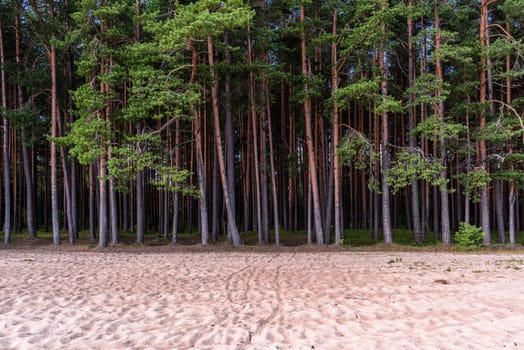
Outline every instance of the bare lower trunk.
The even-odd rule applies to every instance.
[[[390,209],[390,189],[387,180],[387,172],[390,166],[389,140],[388,121],[388,112],[384,109],[381,117],[382,125],[381,148],[381,171],[382,181],[381,185],[382,199],[382,229],[384,237],[384,243],[389,244],[393,244]],[[381,38],[379,56],[379,66],[381,71],[382,79],[380,85],[382,99],[384,103],[388,94],[388,85],[387,81],[388,77],[388,62],[386,62],[387,50],[384,45],[385,38]],[[382,34],[385,35],[386,28],[384,23],[382,23]],[[383,1],[382,8],[384,9],[386,5],[386,1]]]
[[[209,230],[208,219],[207,202],[205,194],[206,193],[204,173],[203,155],[202,151],[201,128],[201,119],[198,112],[194,111],[195,119],[195,123],[194,132],[195,140],[197,176],[198,180],[198,185],[200,193],[199,203],[200,209],[199,211],[200,215],[201,241],[202,245],[207,245],[209,238]]]
[[[172,229],[172,243],[176,244],[178,240],[178,235],[179,207],[180,195],[178,191],[173,192],[173,206]],[[180,138],[180,121],[178,118],[175,124],[175,136],[174,165],[176,169],[180,169],[180,159],[181,155],[180,146],[181,139]]]
[[[496,210],[496,214],[498,234],[498,244],[505,244],[505,230],[504,211],[503,198],[502,181],[496,178],[495,183],[495,192]]]
[[[53,245],[60,245],[60,231],[58,200],[57,173],[57,159],[56,144],[53,140],[57,135],[58,109],[57,76],[56,49],[54,44],[51,44],[50,54],[51,76],[52,91],[51,92],[51,148],[50,152],[51,152],[50,158],[51,162],[51,195],[53,239]]]
[[[509,210],[508,216],[509,214],[509,234],[510,244],[514,245],[516,242],[516,236],[515,213],[515,204],[516,200],[515,191],[515,182],[511,180],[510,185],[509,194],[508,198]]]
[[[214,80],[211,87],[212,103],[213,115],[214,123],[215,141],[217,149],[217,153],[219,166],[219,171],[221,176],[223,191],[225,205],[226,207],[229,231],[230,231],[233,243],[236,246],[241,245],[241,242],[232,205],[229,194],[229,188],[228,184],[222,145],[222,139],[220,130],[220,126],[218,102],[218,90],[214,67],[213,41],[210,35],[207,39],[208,45],[208,61],[211,68],[212,79]]]
[[[491,244],[489,201],[489,193],[488,186],[486,185],[481,188],[481,200],[480,204],[481,208],[481,221],[484,234],[484,244]],[[480,69],[480,85],[479,102],[481,106],[480,121],[479,125],[481,132],[486,128],[486,114],[484,105],[486,102],[486,86],[487,82],[486,75],[486,58],[481,54]],[[481,8],[479,37],[482,50],[486,47],[486,39],[488,19],[488,6],[489,0],[481,0]],[[479,156],[482,167],[487,171],[488,171],[486,141],[482,139],[479,142]]]
[[[249,73],[249,96],[251,127],[253,151],[253,160],[255,180],[254,183],[255,189],[254,193],[255,199],[255,205],[257,213],[256,217],[257,219],[258,243],[263,244],[262,214],[260,180],[258,142],[258,138],[255,97],[255,83],[254,74],[251,70]],[[253,55],[250,35],[248,35],[248,63],[251,64]]]
[[[136,181],[136,242],[139,244],[143,244],[145,235],[145,208],[144,204],[143,181],[143,170],[137,170]]]
[[[106,154],[101,154],[99,160],[99,194],[100,192],[99,199],[99,247],[103,248],[107,246],[108,242],[107,241],[108,217],[107,202],[107,188],[106,177],[107,173],[106,166]]]
[[[95,197],[96,197],[95,193],[96,189],[94,175],[94,165],[91,164],[89,167],[89,222],[89,232],[90,240],[94,241],[96,239],[95,230]]]
[[[231,79],[232,81],[231,73],[227,72],[225,75],[225,81],[224,85],[225,95],[224,103],[225,115],[224,139],[225,147],[225,154],[227,169],[227,175],[230,194],[230,198],[233,211],[236,218],[236,205],[235,182],[234,141],[232,103]],[[225,55],[226,63],[230,68],[232,65],[232,60],[230,51],[228,47],[229,45],[229,34],[227,31],[224,35],[224,44],[226,47]]]
[[[4,186],[4,244],[9,244],[11,240],[11,192],[10,188],[9,147],[9,128],[7,118],[3,117],[3,164]],[[1,84],[2,106],[3,110],[7,110],[7,84],[5,70],[5,62],[4,49],[3,32],[1,16],[0,17],[0,54]]]
[[[304,91],[306,96],[304,99],[304,109],[305,125],[308,160],[311,187],[313,204],[313,213],[316,235],[317,244],[324,244],[324,237],[322,223],[322,218],[320,206],[320,197],[317,173],[317,163],[315,157],[315,151],[313,141],[311,107],[311,102],[308,93],[308,86],[307,82],[304,86]],[[301,52],[302,74],[306,78],[309,74],[308,64],[306,54],[306,42],[305,29],[303,29],[301,35]],[[303,5],[300,8],[300,19],[301,23],[305,23],[305,9]]]
[[[419,183],[417,179],[414,178],[411,189],[411,204],[413,228],[416,242],[420,245],[423,241],[423,234],[421,225],[421,221],[419,201]],[[409,1],[408,31],[408,74],[409,86],[412,87],[414,83],[415,67],[415,54],[413,44],[413,21],[411,12],[413,8],[413,0]],[[416,142],[415,136],[413,133],[415,126],[415,118],[414,93],[409,93],[408,100],[408,111],[409,145],[411,152],[415,152]]]
[[[270,168],[271,176],[270,174],[271,184],[272,197],[273,209],[273,215],[275,235],[275,244],[279,245],[280,243],[279,211],[278,200],[278,193],[276,180],[277,176],[275,165],[275,157],[273,141],[273,134],[271,116],[269,89],[269,84],[267,79],[264,84],[265,88],[266,103],[267,113],[268,129],[270,160]]]
[[[339,117],[340,119],[338,104],[336,100],[334,100],[333,105],[333,174],[334,208],[334,218],[335,244],[340,245],[342,237],[341,218],[341,206],[340,195],[341,189],[340,162],[340,158],[337,151],[338,146],[340,142]],[[331,71],[332,94],[335,94],[338,89],[338,72],[337,61],[338,57],[337,52],[337,41],[333,40],[331,44],[331,62],[332,66]],[[333,14],[332,33],[335,37],[337,31],[338,8],[334,7]]]
[[[109,198],[110,220],[111,244],[117,244],[119,239],[118,238],[118,220],[117,203],[116,192],[114,188],[114,180],[111,176],[109,179]],[[111,150],[109,147],[108,154],[108,160],[110,160],[112,156]]]

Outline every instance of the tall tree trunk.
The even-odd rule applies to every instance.
[[[498,203],[495,207],[496,220],[497,224],[498,238],[498,244],[505,244],[504,206],[502,205],[503,201],[503,193],[502,180],[496,178],[494,181],[495,203]],[[492,63],[489,55],[486,59],[487,86],[488,86],[489,114],[492,118],[495,112],[494,109],[494,103],[493,76],[491,67]],[[490,43],[490,35],[489,26],[486,26],[486,46],[489,47]],[[500,145],[496,145],[495,152],[499,151]],[[500,168],[500,164],[496,164],[497,168]]]
[[[230,198],[233,211],[236,218],[236,205],[235,182],[235,170],[234,147],[234,141],[232,103],[231,79],[232,80],[231,72],[228,70],[225,75],[224,90],[224,97],[225,121],[224,136],[226,165],[227,173],[228,185],[230,193]],[[229,48],[230,43],[229,40],[229,32],[224,32],[225,57],[227,66],[232,68],[232,60]]]
[[[136,242],[139,244],[143,244],[145,235],[145,214],[144,191],[144,183],[143,178],[144,174],[144,170],[138,168],[136,175],[136,188],[135,192],[136,208]],[[137,123],[137,135],[141,135],[141,123]]]
[[[234,246],[238,246],[241,245],[240,235],[239,234],[229,194],[229,189],[223,153],[221,132],[220,131],[220,126],[218,102],[218,84],[214,66],[214,56],[213,49],[214,51],[212,37],[208,36],[207,40],[208,46],[208,62],[211,69],[211,76],[213,81],[211,87],[212,103],[214,124],[215,140],[219,165],[219,170],[221,177],[223,190],[224,200],[226,206],[228,225]]]
[[[515,211],[516,193],[515,184],[515,180],[511,179],[509,184],[508,203],[508,224],[510,244],[514,245],[516,242],[516,234]],[[509,73],[511,70],[511,59],[509,54],[505,57],[506,79],[506,104],[510,105],[512,97],[511,90],[511,79]],[[510,32],[509,16],[506,15],[506,30],[509,34]],[[510,169],[513,173],[514,169],[515,171],[513,161],[510,166]],[[510,145],[509,150],[510,156],[513,152],[513,147]]]
[[[487,184],[486,186],[481,187],[481,199],[480,203],[481,207],[481,221],[484,234],[484,244],[491,244],[490,223],[489,192]],[[480,119],[480,132],[482,133],[486,126],[486,113],[485,109],[487,81],[486,76],[486,59],[483,53],[480,56],[480,89],[479,102],[481,106]],[[486,39],[488,20],[488,3],[492,2],[492,0],[481,0],[480,28],[479,32],[481,49],[484,51],[486,48]],[[486,141],[482,139],[479,142],[479,156],[482,167],[487,171],[488,171]]]
[[[176,244],[178,240],[178,232],[179,224],[178,226],[179,216],[179,210],[180,194],[177,190],[173,194],[173,206],[172,229],[172,243]],[[181,163],[181,144],[180,119],[177,119],[175,123],[175,133],[174,156],[174,165],[176,169],[180,169]]]
[[[259,125],[260,131],[260,194],[261,216],[261,221],[262,225],[261,230],[264,243],[269,243],[269,219],[268,196],[267,169],[267,155],[266,132],[266,120],[267,114],[266,101],[262,101],[261,106],[260,121]],[[263,93],[262,95],[264,100],[265,93]],[[264,91],[263,85],[261,90]],[[265,83],[261,81],[262,85]]]
[[[6,117],[4,115],[3,122],[3,164],[4,186],[4,244],[9,244],[11,240],[11,201],[9,155],[9,125]],[[0,15],[0,55],[1,77],[2,110],[7,111],[8,106],[7,101],[7,91],[6,70],[4,50],[2,19]]]
[[[262,212],[261,198],[260,179],[259,162],[258,141],[258,137],[255,98],[255,82],[253,70],[250,70],[249,75],[249,97],[252,137],[254,170],[255,176],[255,184],[254,182],[255,190],[255,203],[257,214],[257,221],[258,241],[259,245],[263,243],[263,235]],[[253,56],[250,32],[248,31],[248,64],[252,65],[252,54]]]
[[[333,170],[334,192],[334,216],[335,244],[340,245],[342,238],[342,225],[340,193],[341,189],[341,178],[340,159],[337,148],[340,142],[340,132],[339,128],[340,120],[338,104],[335,98],[333,105]],[[335,95],[338,89],[337,46],[336,36],[337,32],[338,9],[336,6],[333,11],[332,24],[332,33],[334,38],[331,44],[331,75],[332,95]]]
[[[24,125],[21,130],[22,153],[24,173],[26,193],[26,222],[28,233],[28,238],[33,240],[36,236],[35,203],[33,182],[30,161],[27,132],[26,128]],[[15,20],[16,40],[16,60],[18,69],[21,69],[21,25],[20,20],[21,2],[17,0],[17,11]],[[18,96],[18,108],[22,111],[24,108],[24,96],[22,86],[21,84],[17,84]]]
[[[57,135],[58,111],[58,92],[56,52],[56,46],[52,41],[49,53],[49,58],[51,69],[51,134],[50,158],[51,168],[51,194],[53,242],[54,245],[60,245],[60,232],[58,200],[57,171],[57,159],[56,144],[53,140]]]
[[[266,105],[268,126],[269,148],[270,156],[269,154],[270,162],[270,173],[272,197],[273,210],[273,214],[275,237],[275,244],[280,245],[279,208],[278,201],[277,176],[277,172],[275,166],[275,156],[273,140],[273,136],[270,99],[269,83],[266,77],[264,84],[265,88]]]
[[[381,186],[382,194],[382,228],[385,244],[393,244],[391,224],[390,205],[390,189],[387,180],[387,171],[389,170],[390,162],[389,144],[388,117],[388,113],[384,108],[381,117],[382,124],[381,147],[381,152],[382,156],[381,161],[381,166],[382,182]],[[378,61],[381,74],[381,84],[380,82],[381,94],[383,103],[386,101],[388,93],[388,85],[387,81],[388,77],[388,63],[386,60],[388,53],[385,47],[386,26],[383,21],[381,25],[382,37],[380,40],[379,57]],[[387,5],[387,0],[382,0],[382,9],[384,10]]]
[[[447,185],[441,185],[440,188],[442,242],[447,245],[451,244],[451,240],[449,206],[449,199]],[[439,11],[439,5],[438,1],[434,1],[434,15],[435,37],[435,71],[437,79],[441,82],[443,82],[443,74],[440,56],[441,44],[440,22]],[[447,181],[447,149],[446,140],[444,137],[440,137],[439,147],[442,169],[440,173],[440,176],[443,181]],[[441,123],[444,123],[444,102],[442,97],[440,88],[435,89],[435,97],[438,101],[435,105],[435,113],[438,117]]]
[[[308,64],[306,54],[306,36],[305,29],[303,26],[301,35],[301,58],[302,74],[306,81],[304,84],[304,92],[305,94],[303,107],[304,109],[305,124],[309,171],[313,204],[313,213],[316,235],[317,244],[324,244],[324,237],[322,225],[322,219],[320,207],[320,198],[317,174],[317,167],[313,142],[311,108],[311,103],[310,98],[308,95],[308,85],[307,81],[309,74]],[[302,25],[305,25],[305,9],[302,4],[300,7],[300,21]]]
[[[416,242],[420,245],[423,241],[423,234],[421,226],[421,222],[419,202],[419,184],[418,179],[414,178],[411,190],[411,204],[413,228]],[[409,12],[407,21],[408,27],[408,84],[411,89],[414,83],[415,65],[415,53],[413,43],[413,0],[409,0],[408,9]],[[410,91],[408,98],[408,111],[409,147],[411,152],[415,152],[416,144],[416,140],[413,131],[415,127],[415,120],[414,93]]]
[[[466,172],[471,171],[471,148],[469,120],[469,106],[471,102],[468,94],[467,99],[467,104],[468,106],[466,110],[466,145],[467,149],[466,164]],[[471,216],[471,197],[470,193],[466,193],[465,197],[464,206],[464,221],[466,224],[470,224]]]

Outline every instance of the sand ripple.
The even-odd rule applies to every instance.
[[[495,349],[524,347],[524,262],[520,256],[414,253],[255,253],[233,252],[183,253],[178,252],[152,253],[37,251],[19,251],[1,250],[0,258],[0,349]]]

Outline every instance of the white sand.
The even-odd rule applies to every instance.
[[[320,253],[176,252],[147,253],[99,252],[75,252],[60,250],[0,250],[0,349],[483,349],[524,348],[524,255],[477,255],[441,253]]]

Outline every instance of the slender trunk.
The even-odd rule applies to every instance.
[[[24,173],[26,193],[26,222],[28,233],[28,238],[33,240],[36,236],[35,211],[35,206],[34,191],[28,146],[28,140],[26,127],[24,125],[21,130],[22,153]],[[20,11],[21,4],[17,1],[17,12],[15,20],[16,48],[16,61],[19,69],[21,69],[21,34]],[[18,93],[18,108],[22,111],[24,108],[24,97],[22,85],[18,83],[17,87]]]
[[[381,168],[382,182],[381,186],[382,194],[382,228],[384,239],[384,243],[389,244],[393,243],[391,224],[390,205],[390,189],[387,180],[387,171],[389,170],[390,162],[389,145],[388,116],[388,112],[384,109],[381,116],[382,125],[381,146]],[[382,37],[380,41],[379,58],[379,66],[382,77],[380,86],[381,90],[382,101],[385,102],[387,98],[388,90],[388,86],[387,82],[388,76],[388,62],[386,62],[387,52],[384,41],[385,41],[386,29],[385,23],[381,24]],[[387,0],[383,0],[382,5],[383,10],[387,5]]]
[[[11,201],[9,157],[9,125],[6,117],[4,115],[3,122],[3,164],[4,186],[4,244],[9,244],[11,240]],[[6,111],[8,106],[7,103],[7,87],[5,61],[2,19],[0,15],[0,55],[1,77],[2,110]]]
[[[310,97],[308,95],[308,85],[306,81],[304,84],[304,93],[305,93],[303,109],[304,109],[305,124],[309,171],[313,205],[313,212],[316,234],[317,244],[324,244],[324,237],[322,225],[322,220],[320,206],[320,198],[317,174],[317,167],[313,142],[311,107]],[[306,41],[305,28],[303,28],[301,34],[301,54],[302,74],[305,79],[309,77],[309,72],[306,54]],[[305,9],[303,5],[300,8],[300,21],[304,26],[305,20]]]
[[[255,92],[255,82],[253,70],[250,70],[249,75],[249,98],[251,122],[251,127],[253,151],[254,158],[253,156],[255,179],[255,204],[257,212],[257,221],[258,241],[259,245],[263,243],[262,216],[260,181],[258,142],[258,137],[256,117]],[[248,32],[248,64],[252,64],[252,55],[253,55],[250,35]]]
[[[340,158],[337,149],[340,142],[340,132],[339,128],[340,120],[338,104],[335,98],[333,105],[333,171],[334,193],[334,216],[335,244],[340,245],[342,237],[341,212],[341,198],[340,194],[341,188],[341,179]],[[331,44],[331,73],[332,95],[334,95],[338,89],[338,78],[337,55],[337,42],[334,38]],[[338,9],[336,6],[333,11],[332,32],[335,39],[337,30]]]
[[[267,113],[266,102],[263,100],[260,116],[260,121],[259,125],[260,131],[260,194],[261,216],[261,221],[262,225],[261,230],[264,243],[269,243],[269,219],[268,196],[267,171],[267,155],[266,132],[266,119]]]
[[[468,106],[466,110],[466,145],[467,149],[466,164],[466,172],[471,171],[471,144],[470,137],[469,114],[469,106],[471,102],[468,94],[467,99],[467,104]],[[464,221],[466,224],[470,224],[471,218],[471,211],[470,194],[466,193],[465,197],[464,206]]]
[[[411,204],[413,228],[416,242],[420,245],[423,241],[423,234],[421,226],[421,222],[419,202],[419,183],[416,177],[413,181],[411,189]],[[413,87],[414,82],[415,64],[415,55],[413,43],[413,20],[412,16],[413,6],[413,0],[409,0],[409,13],[407,22],[408,26],[408,84],[410,88]],[[408,109],[409,147],[412,153],[414,152],[416,147],[416,140],[413,131],[415,127],[415,120],[414,93],[410,91],[408,98]]]
[[[280,243],[279,210],[278,201],[277,176],[277,172],[275,166],[275,156],[273,140],[273,134],[271,116],[269,88],[269,83],[266,78],[265,85],[265,90],[267,114],[269,143],[270,173],[272,195],[274,228],[275,232],[275,244],[279,245]]]
[[[307,179],[307,244],[312,244],[312,194],[311,181],[309,176]]]
[[[98,180],[99,184],[99,235],[99,247],[103,248],[107,246],[108,242],[107,241],[108,218],[107,201],[107,182],[106,177],[107,173],[106,164],[106,154],[102,153],[99,158],[99,165],[98,170],[99,176]]]
[[[516,235],[515,212],[515,204],[516,200],[515,181],[510,182],[508,199],[509,209],[509,234],[510,244],[513,245],[516,243]],[[513,166],[512,169],[513,171]]]
[[[486,127],[486,111],[485,111],[487,79],[486,78],[486,57],[481,53],[480,64],[480,89],[479,102],[481,107],[479,127],[481,134]],[[484,244],[491,244],[490,223],[489,192],[487,184],[481,188],[481,221],[484,234]],[[486,39],[488,19],[488,4],[489,0],[481,0],[480,31],[479,29],[480,42],[482,51],[486,49]],[[481,166],[487,171],[488,171],[486,141],[482,139],[479,142],[479,154]]]
[[[73,229],[72,220],[72,211],[71,192],[71,188],[73,185],[70,179],[70,175],[68,170],[65,147],[60,146],[59,150],[61,159],[63,176],[63,188],[65,196],[64,206],[64,210],[67,220],[67,224],[69,235],[69,240],[71,244],[75,242],[76,236]],[[64,134],[64,129],[62,121],[58,122],[60,136]]]
[[[213,240],[217,240],[220,226],[219,211],[219,207],[222,203],[220,201],[219,197],[220,197],[219,193],[220,187],[219,182],[218,165],[217,152],[215,144],[213,142],[213,162],[211,178],[212,178],[212,208],[211,212],[212,218],[212,222],[211,235]]]
[[[516,242],[516,234],[515,211],[516,192],[515,185],[515,180],[511,179],[509,183],[508,204],[508,208],[509,234],[510,244],[514,245]],[[511,70],[511,59],[509,54],[505,57],[506,72],[507,73],[506,78],[506,102],[509,106],[512,98],[511,95],[511,79],[509,73]],[[506,15],[506,30],[509,34],[510,30],[509,17],[510,16]],[[514,169],[515,171],[513,161],[510,166],[510,169],[513,173]],[[511,145],[509,148],[509,153],[512,154],[513,152],[513,148]]]
[[[447,245],[451,244],[451,240],[449,206],[449,199],[447,185],[440,185],[440,195],[442,242]],[[435,19],[434,23],[435,29],[435,54],[436,52],[435,66],[436,76],[439,81],[443,82],[443,74],[440,56],[441,37],[440,28],[440,19],[438,9],[439,5],[438,1],[435,1],[434,14]],[[446,140],[444,137],[440,137],[439,147],[442,169],[440,173],[440,177],[444,182],[447,178],[447,149]],[[441,123],[444,123],[444,103],[440,88],[437,88],[435,92],[435,97],[437,100],[435,107],[435,113],[438,117]]]
[[[207,37],[208,48],[208,62],[211,69],[212,83],[211,88],[213,115],[214,123],[215,141],[217,149],[217,153],[219,166],[219,170],[221,177],[223,190],[224,200],[226,206],[228,225],[234,246],[238,246],[241,245],[240,237],[236,223],[233,209],[229,194],[230,194],[228,184],[222,145],[222,139],[220,130],[220,126],[218,102],[218,83],[216,80],[216,75],[214,65],[213,43],[211,35]]]
[[[144,170],[138,169],[136,176],[136,195],[135,193],[136,201],[136,242],[139,244],[143,244],[145,235],[145,210],[144,197],[143,178]],[[140,126],[137,128],[139,134]]]
[[[228,184],[230,193],[230,198],[233,211],[236,218],[236,205],[235,182],[235,173],[234,150],[234,141],[232,103],[232,98],[231,83],[232,79],[231,72],[227,71],[225,75],[224,90],[225,97],[224,101],[225,117],[225,121],[224,136],[226,164]],[[229,32],[224,32],[225,57],[227,66],[232,68],[232,60],[229,48]]]
[[[54,141],[57,135],[58,109],[58,90],[57,73],[56,50],[55,44],[52,42],[50,49],[49,55],[51,70],[51,143],[50,149],[51,177],[51,194],[53,242],[54,245],[60,245],[60,232],[58,200],[57,171],[57,159],[56,144]]]
[[[94,176],[94,166],[92,163],[89,167],[89,232],[90,240],[93,241],[96,239],[95,230],[95,199],[96,195],[95,194],[96,188]]]
[[[75,239],[79,239],[79,234],[78,211],[78,207],[77,182],[77,172],[76,163],[75,159],[71,159],[71,164],[70,176],[71,182],[71,226],[72,234],[74,235]]]
[[[176,244],[178,240],[178,234],[179,208],[180,194],[177,190],[173,194],[173,207],[172,230],[172,243]],[[180,149],[181,145],[180,121],[178,118],[175,123],[175,134],[174,157],[174,165],[176,169],[180,169],[181,153]]]
[[[208,245],[209,236],[208,213],[207,209],[206,190],[205,185],[204,170],[202,146],[202,119],[194,107],[192,107],[194,111],[194,132],[195,142],[197,175],[200,194],[199,202],[200,208],[201,243],[204,245]]]
[[[111,244],[117,244],[119,240],[118,235],[118,223],[117,202],[116,193],[114,183],[114,178],[111,176],[109,179],[109,199],[110,219]],[[111,147],[109,147],[108,152],[108,160],[111,160],[112,154]]]
[[[498,244],[504,244],[505,242],[504,212],[503,199],[503,195],[502,180],[496,178],[494,181],[495,203],[498,203],[495,207],[496,220],[497,224],[498,238]],[[495,112],[494,107],[493,77],[491,68],[492,64],[490,57],[488,56],[486,59],[487,68],[486,66],[487,80],[488,91],[489,109],[490,117],[493,117]],[[489,26],[486,26],[486,46],[489,47],[490,43]],[[496,145],[495,152],[499,150],[499,145]],[[499,168],[501,164],[496,164],[497,168]]]

